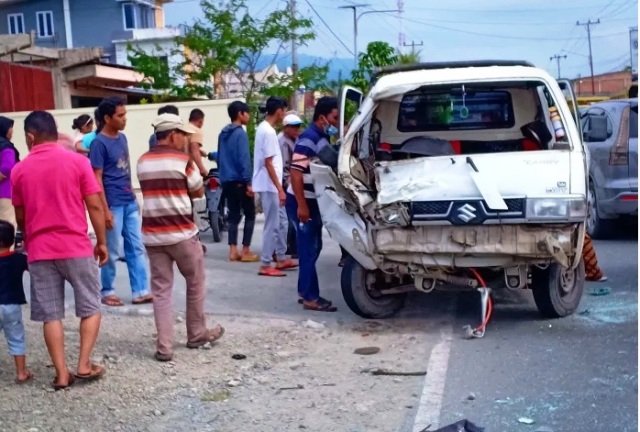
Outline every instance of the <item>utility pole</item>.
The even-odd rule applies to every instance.
[[[550,60],[556,60],[557,64],[557,76],[559,80],[561,77],[561,72],[560,63],[561,59],[566,59],[567,57],[567,55],[563,55],[555,54],[554,56],[550,57]]]
[[[412,40],[412,43],[410,44],[403,43],[403,45],[401,46],[407,47],[411,46],[411,53],[414,54],[415,54],[415,47],[418,46],[423,46],[424,44],[422,40],[420,43],[414,43],[416,42]]]
[[[590,67],[591,79],[592,95],[595,95],[595,83],[594,79],[593,58],[592,52],[591,33],[591,26],[593,25],[600,24],[600,18],[596,21],[591,21],[590,19],[585,23],[581,23],[578,20],[576,26],[585,26],[587,30],[589,50],[589,55]]]
[[[358,32],[357,27],[358,18],[357,9],[360,8],[368,7],[368,4],[353,4],[355,5],[340,6],[339,9],[352,9],[353,13],[354,35],[354,69],[358,69],[358,57],[357,40],[357,36]]]
[[[292,33],[291,45],[292,53],[292,64],[291,68],[293,78],[297,77],[298,72],[299,68],[298,59],[298,51],[297,36],[294,30]],[[299,103],[299,90],[294,88],[294,92],[291,98],[290,103],[292,110],[297,111]],[[296,17],[296,0],[289,0],[289,6],[291,17],[291,22],[295,21]]]

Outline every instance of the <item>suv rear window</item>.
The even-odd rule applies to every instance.
[[[400,105],[397,129],[401,132],[410,132],[479,129],[493,129],[512,128],[515,123],[512,102],[510,93],[506,91],[466,91],[463,96],[462,92],[436,93],[407,93],[403,98]]]

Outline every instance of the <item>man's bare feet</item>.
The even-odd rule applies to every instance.
[[[34,378],[34,374],[30,371],[26,369],[22,371],[18,371],[16,379],[16,383],[19,384],[24,384],[28,382]]]

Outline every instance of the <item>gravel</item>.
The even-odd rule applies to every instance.
[[[125,316],[106,314],[103,318],[101,333],[93,358],[107,368],[107,375],[98,382],[77,384],[65,391],[53,392],[50,386],[54,373],[47,355],[39,325],[26,321],[29,352],[28,364],[37,377],[33,382],[22,386],[13,384],[13,363],[6,353],[0,354],[0,431],[112,431],[135,432],[240,431],[281,432],[305,430],[312,432],[340,431],[385,432],[396,430],[406,421],[407,407],[416,405],[422,377],[408,377],[397,380],[361,374],[363,368],[392,367],[396,370],[414,370],[422,368],[429,353],[428,344],[420,342],[422,333],[406,336],[406,328],[396,330],[386,323],[383,331],[364,335],[359,328],[347,325],[328,327],[316,321],[296,322],[280,320],[228,317],[218,318],[227,330],[224,338],[209,349],[189,350],[184,346],[186,339],[184,324],[177,321],[175,326],[177,342],[174,361],[162,364],[153,359],[155,329],[153,319],[142,316]],[[72,368],[79,349],[77,334],[78,320],[70,317],[65,322],[67,357]],[[374,356],[360,357],[351,353],[365,341],[380,347],[382,352]],[[239,362],[231,357],[242,352],[247,358]]]

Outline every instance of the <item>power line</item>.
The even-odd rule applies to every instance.
[[[309,0],[305,0],[305,1],[314,13],[334,37],[351,55],[355,55],[347,46],[335,33],[332,29],[327,23],[322,16],[321,16],[310,2]]]
[[[593,57],[592,53],[591,34],[591,26],[594,25],[600,24],[600,19],[593,22],[589,19],[586,23],[580,23],[579,21],[575,24],[578,26],[586,26],[589,48],[589,58],[591,77],[592,94],[595,95],[595,82],[594,78]]]

